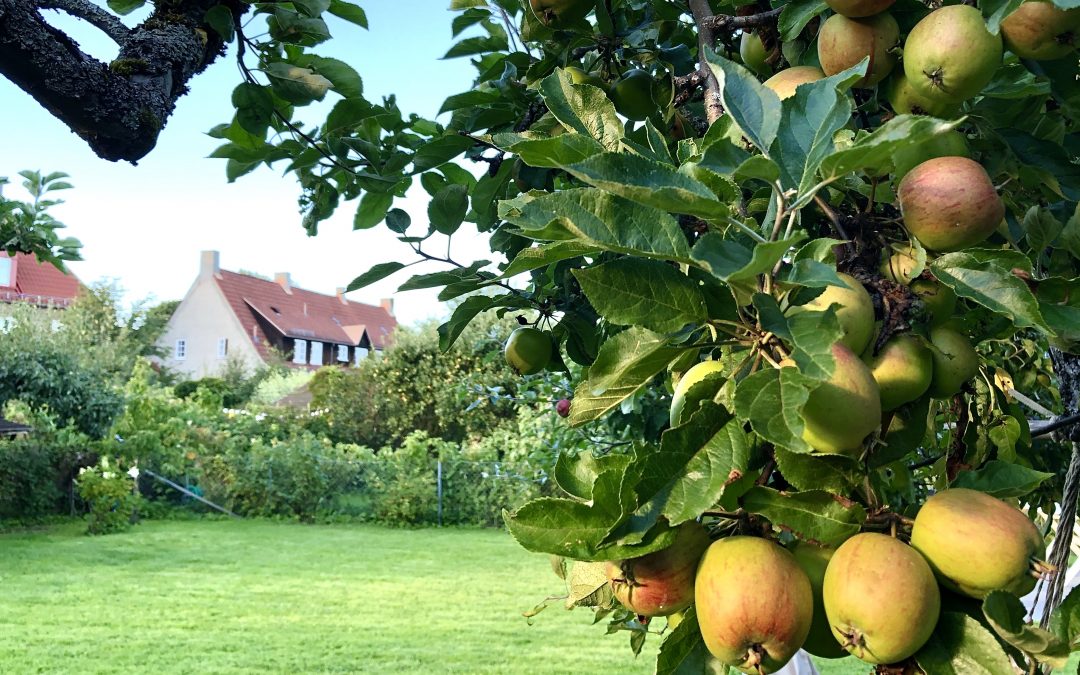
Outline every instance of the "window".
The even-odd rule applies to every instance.
[[[355,363],[358,367],[363,359],[368,355],[368,349],[361,347],[357,347],[355,350]]]
[[[222,359],[227,357],[228,353],[228,338],[220,338],[217,343],[217,358]]]
[[[0,286],[13,286],[11,277],[12,267],[12,262],[10,258],[0,258]]]
[[[314,365],[323,365],[323,343],[316,341],[311,341],[311,354],[310,363]]]
[[[299,364],[307,364],[307,341],[300,339],[294,339],[294,347],[293,362]]]
[[[337,345],[337,361],[340,362],[348,363],[349,359],[348,354],[348,345]]]
[[[174,358],[177,360],[184,360],[186,357],[186,340],[181,339],[176,341],[174,351]]]

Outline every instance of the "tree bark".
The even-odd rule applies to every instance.
[[[96,155],[108,160],[137,162],[155,147],[157,139],[180,97],[188,91],[186,83],[225,51],[221,37],[203,22],[207,8],[223,3],[238,18],[248,7],[232,0],[222,3],[212,0],[192,0],[160,4],[144,23],[126,31],[115,24],[97,25],[121,46],[117,59],[108,65],[84,53],[75,41],[48,23],[39,11],[46,6],[78,15],[77,2],[36,2],[32,0],[0,0],[0,73],[19,86],[88,143]]]

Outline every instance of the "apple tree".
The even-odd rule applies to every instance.
[[[506,514],[507,527],[525,549],[548,554],[567,583],[567,607],[588,607],[639,650],[646,639],[661,640],[657,672],[775,672],[801,647],[822,657],[859,658],[885,672],[1012,672],[1062,667],[1080,637],[1080,593],[1062,597],[1080,483],[1077,413],[1080,379],[1080,174],[1076,128],[1080,66],[1074,42],[1080,11],[1073,0],[992,0],[956,5],[910,0],[686,0],[451,0],[452,58],[468,58],[477,70],[473,85],[442,103],[445,123],[405,114],[390,100],[364,99],[358,69],[318,54],[329,14],[363,24],[362,10],[342,0],[192,8],[187,29],[208,37],[187,75],[233,40],[245,79],[233,92],[234,118],[212,129],[230,181],[263,165],[283,164],[297,178],[308,232],[348,202],[357,230],[385,225],[414,255],[381,263],[352,281],[353,291],[415,265],[427,266],[401,289],[439,288],[442,300],[463,298],[438,333],[446,349],[481,312],[512,314],[531,329],[507,351],[518,370],[566,373],[576,382],[566,421],[601,438],[625,418],[649,420],[633,443],[560,458],[552,475],[561,492]],[[489,236],[491,259],[456,261],[441,246],[465,228]],[[427,227],[416,224],[398,201],[416,185],[428,194]],[[334,102],[325,121],[299,123],[303,105],[329,97]],[[111,76],[146,68],[160,78],[158,60],[115,67]],[[1020,598],[1037,589],[1039,610],[1031,622]],[[240,20],[249,11],[266,21],[263,34]]]

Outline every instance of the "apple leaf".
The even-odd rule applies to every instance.
[[[575,240],[581,244],[618,253],[690,263],[690,251],[686,239],[675,218],[663,211],[626,200],[594,188],[580,188],[560,191],[534,198],[520,205],[515,202],[503,202],[499,216],[520,228],[523,236],[536,239]]]
[[[602,249],[575,241],[558,241],[522,249],[507,266],[499,277],[505,279],[526,272],[540,268],[559,261],[595,254]]]
[[[528,306],[528,302],[516,294],[508,294],[494,296],[478,295],[467,297],[456,307],[450,319],[438,327],[440,349],[445,352],[449,350],[463,331],[474,318],[482,312],[499,307],[524,308]]]
[[[583,452],[572,457],[565,453],[560,453],[553,470],[552,477],[558,487],[570,495],[584,501],[592,500],[593,486],[599,474],[607,470],[617,469],[624,469],[630,460],[630,455],[610,455],[597,456],[590,452]]]
[[[686,610],[680,622],[665,638],[660,647],[655,668],[656,675],[703,675],[711,671],[710,662],[714,660],[702,639],[694,608],[692,607]]]
[[[346,288],[346,292],[351,292],[365,287],[388,277],[405,267],[405,263],[395,262],[378,263],[363,274],[355,278]]]
[[[828,181],[858,171],[864,171],[880,175],[890,172],[893,168],[892,157],[897,148],[921,142],[955,127],[960,121],[947,122],[930,117],[919,115],[899,115],[877,128],[874,132],[860,138],[849,147],[835,152],[824,159],[820,166],[821,177]]]
[[[757,243],[751,248],[731,239],[727,239],[716,233],[707,233],[698,240],[691,252],[695,263],[725,283],[754,280],[758,275],[770,271],[792,247],[797,245],[805,238],[801,235],[780,241]]]
[[[738,420],[731,420],[726,423],[690,456],[681,475],[673,482],[663,513],[673,525],[690,520],[720,501],[730,483],[745,474],[752,449],[749,438]]]
[[[865,474],[860,463],[852,458],[839,455],[825,455],[796,453],[775,447],[774,454],[778,469],[788,483],[799,490],[824,490],[840,494],[850,493],[860,482]]]
[[[816,381],[799,373],[797,368],[765,368],[745,378],[737,385],[734,402],[736,415],[742,420],[749,422],[753,430],[761,437],[779,447],[786,448],[794,452],[809,453],[813,449],[801,438],[804,427],[801,412]]]
[[[786,42],[796,39],[808,23],[814,18],[826,10],[829,6],[822,0],[794,0],[785,5],[778,21],[778,28],[781,34],[781,40]]]
[[[606,562],[585,562],[575,561],[571,567],[567,581],[568,594],[564,604],[568,610],[578,606],[587,607],[610,606],[614,600],[613,593],[606,574]]]
[[[1070,644],[1075,645],[1080,642],[1080,587],[1074,587],[1051,615],[1050,628],[1058,638]]]
[[[973,250],[944,254],[929,265],[935,277],[959,295],[968,298],[1009,319],[1018,327],[1035,327],[1050,335],[1054,334],[1040,312],[1039,303],[1025,282],[1013,274],[1014,267],[1030,272],[1030,261],[1017,251]]]
[[[942,612],[934,631],[927,643],[915,654],[914,659],[927,675],[1016,675],[1011,661],[994,636],[976,620],[960,612]]]
[[[731,115],[745,136],[767,156],[778,132],[781,121],[781,101],[774,92],[760,83],[756,76],[744,67],[720,56],[710,49],[706,49],[705,55],[709,66],[719,83],[721,98],[726,113]]]
[[[437,231],[446,235],[453,235],[464,221],[468,208],[468,196],[466,187],[458,184],[448,184],[436,193],[428,206],[428,215],[431,226]]]
[[[1054,476],[1054,474],[1038,471],[1017,464],[996,460],[991,460],[977,470],[961,471],[951,486],[974,489],[1001,499],[1021,497],[1028,494],[1039,487],[1042,483]]]
[[[787,493],[761,486],[757,486],[748,491],[741,500],[743,508],[749,512],[763,516],[777,527],[795,534],[801,539],[831,547],[838,545],[858,532],[866,516],[865,510],[859,505],[834,494],[821,490]]]
[[[587,85],[575,85],[570,75],[561,69],[540,81],[539,90],[552,115],[569,130],[591,137],[607,150],[617,151],[624,134],[622,124],[611,101],[603,91],[595,87]]]
[[[601,316],[618,325],[640,325],[659,332],[673,332],[690,323],[703,322],[708,319],[704,298],[696,283],[665,262],[632,258],[621,258],[596,267],[574,270],[574,274],[587,298]]]
[[[1056,668],[1064,668],[1070,652],[1069,645],[1053,633],[1038,626],[1025,623],[1026,609],[1016,596],[1006,591],[998,590],[987,595],[983,602],[983,612],[992,629],[1004,640],[1018,649],[1033,656],[1040,662],[1047,663]]]
[[[590,136],[570,132],[549,138],[529,138],[519,134],[504,133],[493,136],[493,142],[501,148],[515,154],[526,164],[533,167],[552,168],[559,168],[580,162],[596,154],[603,152],[604,148]]]

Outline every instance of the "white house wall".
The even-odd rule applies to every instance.
[[[242,360],[249,369],[255,369],[263,364],[249,336],[244,332],[213,278],[199,277],[171,317],[164,333],[158,344],[167,351],[161,361],[165,366],[195,379],[219,374],[229,360]],[[176,358],[175,349],[178,340],[185,340],[186,356],[182,360]],[[228,339],[227,357],[219,357],[218,345],[221,338]]]

